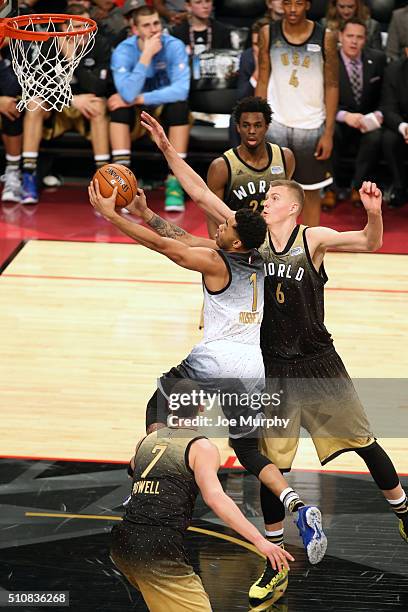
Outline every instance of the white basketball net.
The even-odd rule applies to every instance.
[[[68,32],[78,32],[74,35],[60,37],[52,36],[47,40],[36,40],[26,41],[16,38],[10,38],[9,42],[12,58],[12,65],[22,90],[22,97],[16,106],[19,111],[26,109],[31,111],[40,107],[45,110],[53,110],[60,111],[65,107],[70,105],[72,100],[71,82],[75,71],[84,55],[90,51],[94,45],[96,30],[83,34],[81,30],[89,29],[89,25],[85,23],[78,28],[79,23],[74,16],[65,22]],[[38,31],[57,32],[56,26],[50,18],[46,24],[37,25],[30,21],[26,26],[18,28],[33,32]]]

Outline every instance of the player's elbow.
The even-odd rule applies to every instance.
[[[375,240],[369,240],[367,243],[367,251],[370,252],[374,252],[378,250],[382,247],[383,243],[382,237]]]

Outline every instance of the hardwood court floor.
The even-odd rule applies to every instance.
[[[0,399],[2,410],[1,456],[16,456],[127,460],[137,438],[143,433],[146,402],[153,390],[157,376],[179,362],[202,337],[197,326],[202,299],[200,275],[180,268],[163,257],[136,245],[45,241],[29,241],[0,276],[0,322],[1,336],[0,357],[2,376]],[[328,253],[326,266],[330,279],[326,293],[326,323],[352,376],[380,379],[408,378],[407,337],[408,255]],[[406,440],[390,436],[384,443],[402,472],[408,472]],[[302,469],[320,468],[310,443],[303,441],[295,466]],[[331,469],[362,470],[360,460],[350,452],[329,465]],[[224,441],[218,441],[225,461],[231,453]]]

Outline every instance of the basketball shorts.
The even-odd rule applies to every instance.
[[[166,104],[155,107],[150,107],[134,106],[126,108],[122,108],[110,112],[111,122],[128,124],[130,128],[132,141],[143,137],[147,132],[140,122],[141,111],[145,110],[155,117],[160,123],[166,127],[186,125],[190,123],[189,109],[187,100]]]
[[[279,144],[279,146],[291,149],[294,153],[296,164],[293,180],[298,181],[305,190],[315,190],[323,188],[329,185],[333,182],[333,173],[331,160],[317,160],[314,155],[318,141],[324,130],[324,125],[314,129],[291,128],[273,120],[267,132],[267,139],[271,142]]]
[[[302,427],[311,436],[322,466],[343,452],[370,446],[375,440],[363,407],[350,378],[341,359],[334,349],[330,349],[326,354],[292,361],[281,361],[270,359],[264,354],[266,374],[266,389],[270,394],[279,393],[280,405],[270,406],[265,409],[265,416],[288,420],[288,424],[270,429],[263,428],[260,450],[283,471],[290,471],[297,450]]]
[[[68,131],[78,132],[81,136],[90,139],[90,123],[82,114],[79,110],[71,106],[70,107],[66,107],[60,112],[52,112],[49,118],[45,120],[43,130],[43,138],[46,140],[51,140],[60,136]]]
[[[195,346],[187,358],[160,378],[158,382],[158,390],[148,404],[148,411],[157,408],[157,422],[166,423],[169,414],[168,401],[169,396],[177,391],[176,386],[181,377],[195,382],[198,388],[208,396],[217,396],[209,411],[207,406],[204,413],[213,424],[217,423],[220,409],[228,421],[228,435],[233,438],[248,436],[258,437],[260,430],[259,419],[263,417],[263,408],[258,398],[264,392],[265,380],[263,359],[259,345],[252,345],[224,340],[203,342]],[[218,428],[208,432],[209,437],[223,436]]]
[[[135,525],[124,521],[113,528],[111,539],[111,559],[132,585],[140,591],[148,607],[151,612],[162,612],[166,609],[170,612],[180,612],[180,610],[192,610],[200,612],[211,612],[211,607],[208,596],[205,591],[200,578],[189,564],[184,548],[182,535],[174,530],[150,525]]]

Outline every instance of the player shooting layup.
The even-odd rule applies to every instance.
[[[407,499],[390,458],[376,441],[354,387],[340,358],[334,348],[332,339],[324,324],[324,285],[327,279],[323,264],[325,252],[329,248],[362,251],[374,251],[381,246],[383,229],[381,212],[382,194],[374,183],[364,182],[360,191],[361,199],[367,213],[367,225],[360,231],[340,232],[324,227],[307,228],[296,224],[304,202],[304,193],[299,184],[292,181],[272,181],[264,207],[264,217],[268,226],[267,238],[259,250],[264,258],[266,266],[265,297],[265,312],[261,335],[261,343],[267,377],[285,385],[287,391],[285,408],[292,420],[293,429],[290,436],[285,432],[281,438],[263,436],[262,447],[277,466],[288,471],[296,454],[301,423],[309,430],[321,462],[325,464],[343,452],[353,450],[361,456],[376,483],[399,520],[399,531],[402,538],[408,542],[408,508]],[[145,112],[143,120],[170,166],[191,198],[209,215],[219,222],[232,213],[230,209],[210,190],[202,179],[171,148],[162,127]],[[261,499],[267,533],[272,533],[275,541],[282,541],[284,509],[278,499],[263,488]],[[259,600],[268,596],[268,587],[262,577],[251,589],[250,593]],[[192,237],[173,227],[171,231],[178,240],[190,242]],[[305,385],[300,384],[305,378],[312,389],[312,397],[304,395]],[[324,424],[320,416],[320,408],[330,413]],[[200,245],[199,239],[195,237],[195,244]],[[152,227],[160,225],[154,220]]]

